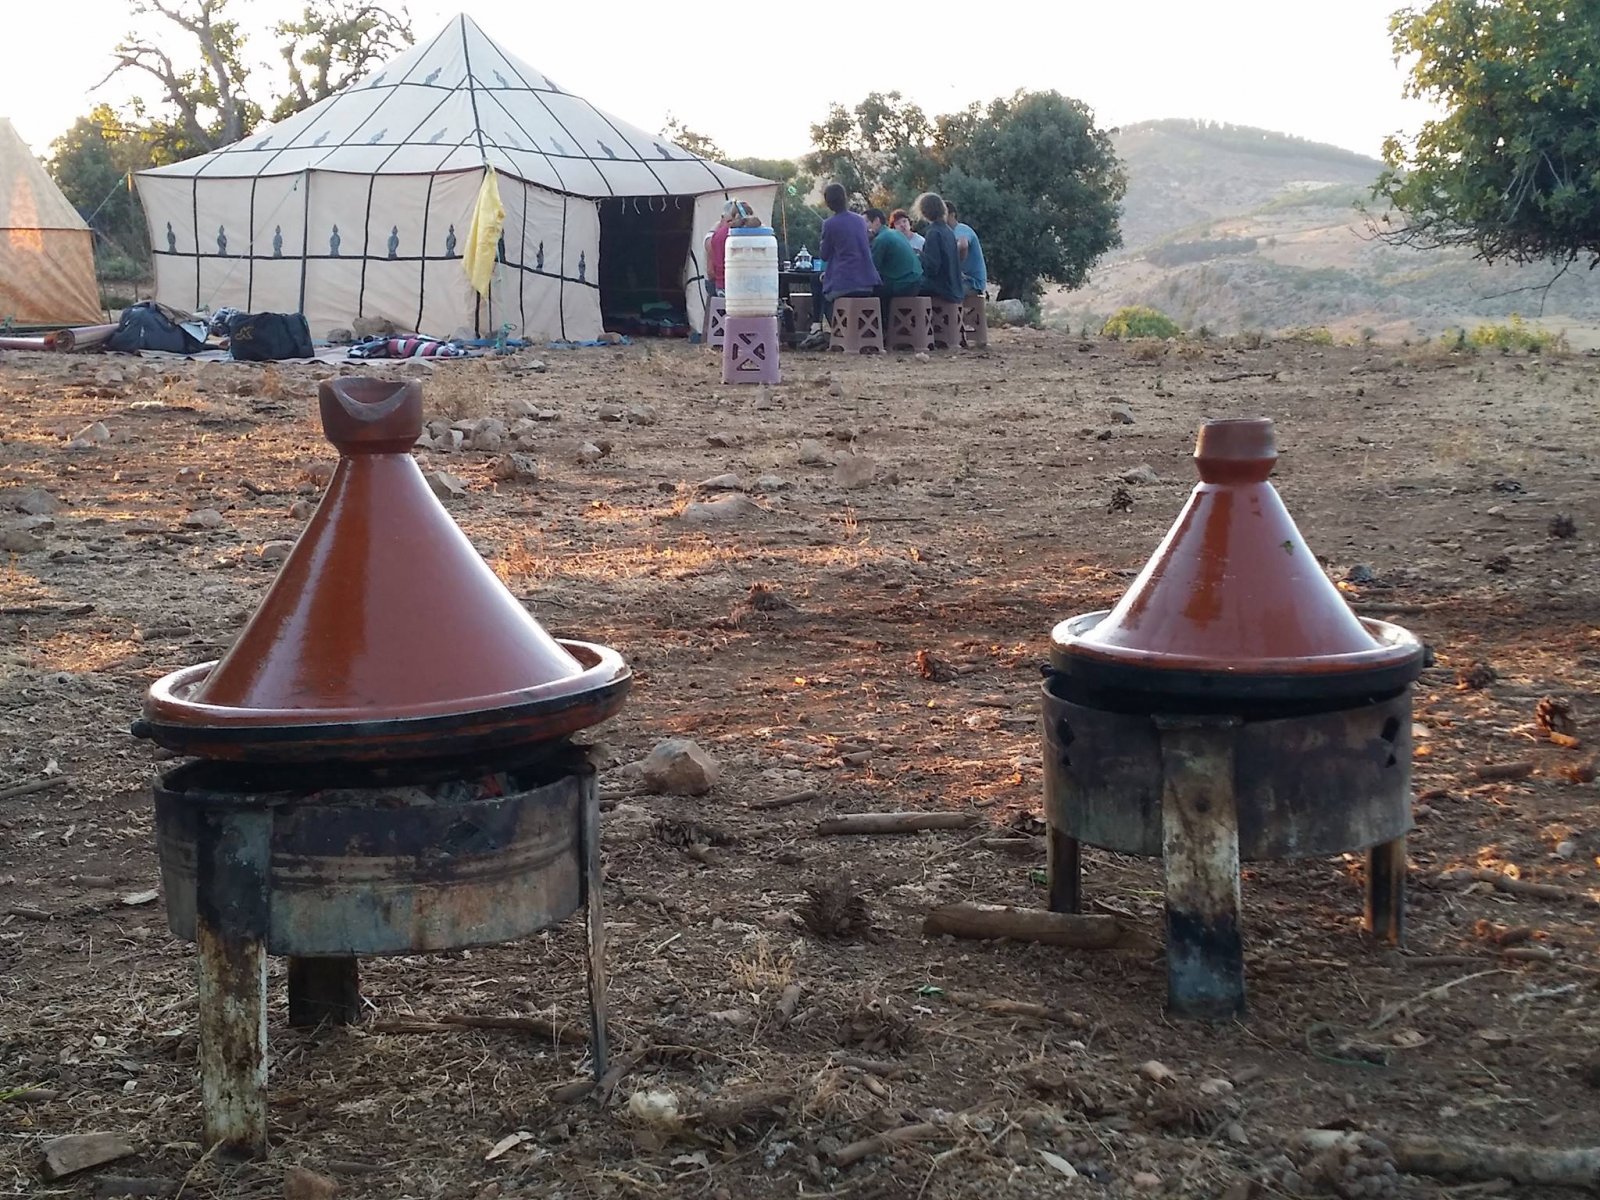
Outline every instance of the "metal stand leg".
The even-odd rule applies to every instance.
[[[290,1027],[315,1027],[322,1024],[347,1025],[359,1022],[361,1015],[359,984],[359,960],[354,957],[291,957],[288,961],[288,1014]]]
[[[604,916],[601,891],[600,820],[598,794],[593,770],[585,773],[583,789],[582,838],[584,897],[586,912],[588,972],[587,984],[591,1034],[590,1047],[593,1070],[597,1083],[605,1075],[608,1063]]]
[[[1235,736],[1232,719],[1158,718],[1163,762],[1163,850],[1166,890],[1168,979],[1168,1010],[1177,1015],[1205,1019],[1225,1019],[1243,1012],[1246,1003],[1241,931],[1238,832],[1233,780]]]
[[[272,811],[215,809],[200,814],[197,844],[198,1027],[204,1145],[225,1157],[262,1157],[267,1151],[266,1096],[266,947]]]
[[[1396,839],[1373,847],[1368,852],[1364,925],[1367,932],[1397,946],[1403,944],[1405,896],[1407,868],[1406,839],[1404,835]]]
[[[1051,912],[1080,913],[1082,907],[1080,842],[1050,824],[1047,830],[1048,904]]]

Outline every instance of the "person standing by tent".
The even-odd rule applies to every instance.
[[[974,230],[959,219],[956,205],[946,202],[947,221],[956,237],[960,261],[967,295],[986,295],[987,283],[986,266],[980,241]]]
[[[831,323],[833,303],[838,298],[875,296],[882,281],[874,264],[866,220],[860,215],[849,210],[847,194],[843,186],[831,182],[824,191],[824,202],[833,214],[823,222],[819,254],[826,264],[822,280],[825,317]]]
[[[945,203],[938,194],[929,192],[919,196],[915,206],[926,222],[921,260],[924,279],[920,294],[958,304],[964,300],[966,288],[956,237],[947,220]]]
[[[908,240],[891,227],[881,209],[871,207],[865,214],[871,240],[871,257],[882,281],[878,290],[882,305],[884,329],[889,329],[889,302],[891,297],[917,296],[923,280],[922,267]]]

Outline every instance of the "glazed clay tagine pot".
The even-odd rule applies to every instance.
[[[1318,564],[1268,478],[1278,458],[1273,423],[1266,418],[1209,421],[1201,427],[1194,456],[1200,478],[1181,513],[1130,588],[1113,609],[1075,616],[1058,624],[1052,632],[1052,669],[1068,689],[1082,694],[1139,695],[1192,711],[1197,700],[1230,706],[1297,701],[1342,702],[1405,688],[1421,670],[1424,648],[1406,629],[1355,615]]]
[[[347,376],[319,385],[323,430],[340,458],[323,499],[255,614],[222,660],[180,670],[153,684],[134,732],[181,753],[221,759],[324,761],[434,758],[563,739],[616,713],[626,696],[631,674],[619,655],[607,647],[552,638],[504,586],[435,497],[411,453],[423,425],[421,385]]]

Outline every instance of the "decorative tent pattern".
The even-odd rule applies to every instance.
[[[470,17],[459,15],[436,34],[343,91],[228,147],[137,175],[154,249],[157,298],[176,307],[304,312],[317,338],[360,317],[382,317],[406,329],[487,335],[507,326],[514,335],[590,338],[600,332],[601,203],[693,206],[693,229],[710,230],[724,197],[744,198],[759,213],[770,213],[777,185],[712,162],[604,113],[495,44]],[[473,291],[460,259],[487,167],[495,170],[505,215],[495,275],[486,297]],[[691,321],[701,313],[699,234],[690,237],[682,281]]]
[[[86,325],[102,321],[93,257],[93,236],[87,224],[60,191],[7,118],[0,118],[0,322],[9,319],[19,325]]]

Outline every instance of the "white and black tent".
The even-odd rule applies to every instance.
[[[726,197],[745,200],[763,217],[770,215],[777,185],[710,161],[606,114],[495,44],[470,17],[461,14],[438,33],[344,90],[229,147],[137,175],[154,251],[157,299],[180,309],[303,312],[316,338],[359,317],[385,318],[404,330],[488,336],[507,326],[514,336],[587,339],[603,332],[602,311],[635,310],[651,298],[681,305],[693,326],[702,318],[702,243]],[[505,214],[493,274],[483,295],[473,287],[463,261],[485,179],[492,178]]]

